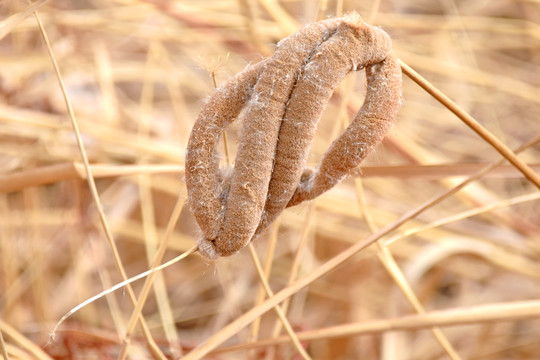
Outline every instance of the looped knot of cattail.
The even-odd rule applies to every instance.
[[[198,245],[202,255],[210,259],[234,254],[264,230],[286,208],[314,198],[333,187],[361,162],[387,132],[396,116],[401,100],[401,72],[398,62],[391,54],[391,40],[383,30],[364,23],[358,14],[352,13],[344,17],[317,22],[280,41],[273,56],[247,68],[218,89],[204,106],[194,125],[187,148],[185,172],[189,203],[202,232]],[[304,168],[321,114],[335,89],[346,74],[357,69],[366,69],[367,93],[363,105],[349,126],[330,146],[316,169]],[[242,117],[243,124],[233,169],[220,170],[217,146],[222,132],[238,116]]]

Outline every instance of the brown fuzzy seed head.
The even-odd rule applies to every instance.
[[[312,24],[281,41],[274,55],[260,63],[250,67],[218,89],[202,110],[193,128],[186,156],[186,179],[191,207],[203,234],[198,243],[201,254],[209,259],[232,255],[245,246],[266,228],[285,208],[313,198],[337,184],[354,168],[385,135],[396,116],[401,96],[401,72],[396,60],[390,55],[391,41],[388,35],[380,29],[366,24],[357,13],[349,13],[344,18],[327,20]],[[316,170],[306,170],[305,165],[319,119],[334,90],[347,73],[365,67],[367,72],[368,90],[364,104],[350,126],[333,143]],[[239,146],[234,168],[226,177],[218,169],[217,143],[224,128],[239,115],[243,108],[243,115]]]

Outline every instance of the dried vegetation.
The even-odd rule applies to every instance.
[[[390,2],[237,0],[233,1],[56,1],[32,3],[4,1],[0,6],[0,356],[11,359],[162,358],[213,359],[286,359],[298,356],[316,359],[537,359],[540,348],[538,333],[540,326],[540,194],[534,182],[540,171],[540,97],[540,5],[533,1],[430,1]],[[286,209],[253,246],[210,264],[194,253],[168,268],[84,307],[59,327],[54,341],[46,345],[55,323],[73,306],[121,281],[193,248],[200,232],[185,202],[184,157],[191,129],[207,97],[238,72],[272,54],[276,43],[308,23],[356,9],[370,24],[379,25],[392,37],[393,54],[460,106],[462,119],[476,118],[481,138],[446,107],[407,76],[403,76],[403,101],[395,126],[352,176],[313,201]],[[365,95],[365,74],[349,74],[330,98],[306,162],[313,167],[358,111]],[[75,117],[70,115],[36,17],[36,9],[49,39]],[[227,131],[228,153],[223,152],[222,165],[234,161],[241,127],[233,124]],[[518,154],[511,164],[502,160],[486,130]],[[270,300],[254,264],[257,253],[274,295]],[[497,167],[459,185],[486,167],[499,163]],[[281,321],[271,309],[283,301]]]

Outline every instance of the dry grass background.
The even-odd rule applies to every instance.
[[[128,276],[147,270],[162,239],[168,239],[165,261],[193,247],[198,230],[186,205],[169,237],[164,234],[176,203],[186,198],[181,169],[190,128],[205,98],[214,91],[213,76],[218,84],[271,52],[275,42],[307,23],[353,9],[391,34],[396,55],[429,80],[513,150],[540,136],[540,3],[533,0],[417,1],[227,0],[183,1],[148,0],[38,1],[32,9],[24,0],[0,2],[0,327],[2,356],[12,359],[106,359],[118,357],[133,308],[126,290],[118,291],[83,308],[60,326],[54,342],[47,344],[51,330],[64,312],[121,280],[86,180],[85,170],[66,106],[33,10],[38,11],[58,63],[92,169],[104,214]],[[505,164],[420,214],[291,297],[287,317],[313,359],[538,359],[540,355],[540,208],[538,188],[511,166]],[[311,203],[286,210],[269,233],[254,244],[275,292],[321,268],[323,263],[454,186],[474,172],[502,158],[495,150],[410,79],[404,77],[404,102],[394,129],[354,176]],[[264,293],[247,248],[236,255],[209,265],[193,254],[158,274],[142,313],[153,338],[166,357],[182,357],[211,337],[203,350],[189,354],[193,360],[224,342],[222,348],[261,339],[280,339],[282,345],[204,355],[209,359],[299,359],[289,339],[272,333],[278,320],[273,311],[257,316]],[[325,111],[310,157],[312,166],[362,102],[364,74],[348,77]],[[137,327],[128,348],[130,358],[152,358],[142,331]],[[520,158],[539,171],[540,146],[534,144],[520,153]],[[238,318],[253,320],[261,329],[224,327]],[[237,129],[228,131],[232,154]],[[143,280],[133,284],[135,295],[142,289]]]

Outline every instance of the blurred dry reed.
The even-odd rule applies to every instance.
[[[540,206],[538,189],[533,182],[539,171],[540,3],[533,1],[468,1],[356,2],[339,0],[139,1],[39,1],[31,3],[7,0],[0,3],[0,336],[0,356],[11,359],[48,359],[127,358],[288,359],[299,355],[272,309],[279,304],[305,352],[311,359],[536,359],[540,350],[537,333],[540,326]],[[118,291],[81,309],[59,328],[55,342],[49,343],[49,333],[61,316],[79,303],[122,280],[119,263],[129,278],[192,248],[199,234],[192,215],[184,204],[186,193],[183,177],[184,156],[190,130],[205,98],[234,74],[272,53],[276,42],[308,23],[356,9],[369,23],[381,26],[392,36],[394,55],[429,81],[481,127],[518,155],[510,165],[492,146],[408,77],[403,78],[403,105],[392,130],[354,175],[313,202],[287,209],[254,247],[209,265],[193,254],[150,278],[132,284],[133,293]],[[363,102],[365,77],[361,73],[349,75],[332,97],[320,123],[307,163],[316,165],[330,142],[344,129]],[[39,14],[73,111],[70,116],[34,12]],[[231,160],[236,155],[239,126],[227,129]],[[267,277],[270,287],[265,290],[251,259],[263,258],[259,273]],[[529,167],[528,180],[515,165]],[[147,330],[133,324],[144,319]],[[110,246],[118,250],[116,263]],[[88,186],[95,182],[94,198]],[[135,301],[143,310],[134,312]]]

